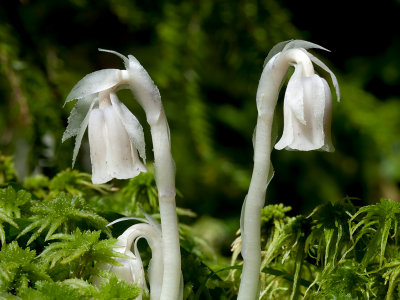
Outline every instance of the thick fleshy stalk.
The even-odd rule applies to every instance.
[[[312,63],[306,54],[301,49],[290,49],[273,57],[265,67],[260,79],[256,98],[257,102],[258,116],[254,140],[254,166],[249,190],[243,207],[242,216],[243,223],[242,232],[242,254],[244,261],[238,298],[240,300],[253,300],[258,299],[259,289],[259,279],[261,260],[260,227],[261,225],[261,209],[264,207],[266,191],[269,180],[269,175],[271,166],[270,157],[272,147],[271,142],[271,134],[274,112],[282,82],[286,74],[288,68],[292,65],[302,65],[304,76],[311,76],[314,72]]]
[[[173,299],[178,299],[179,295],[179,288],[181,277],[181,266],[180,253],[179,236],[175,197],[175,167],[170,148],[169,129],[163,110],[158,121],[151,125],[151,130],[155,161],[155,179],[157,184],[158,190],[162,232],[163,248],[164,272],[162,290],[160,299],[164,300]]]
[[[170,134],[167,121],[161,101],[161,97],[156,86],[146,72],[137,72],[141,67],[139,63],[130,56],[129,66],[122,76],[130,86],[137,100],[144,110],[146,114],[147,121],[151,128],[155,166],[155,178],[158,190],[162,232],[164,272],[160,300],[170,300],[179,298],[179,289],[181,277],[181,267],[179,237],[175,198],[176,194],[175,189],[175,165],[171,153]]]

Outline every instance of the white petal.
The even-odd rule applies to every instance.
[[[295,70],[293,74],[288,83],[285,95],[284,101],[284,105],[288,106],[292,112],[294,116],[298,119],[298,121],[304,124],[306,123],[304,116],[304,107],[303,92],[302,71],[302,67],[300,64],[295,66]]]
[[[340,100],[340,91],[337,79],[333,72],[320,60],[316,57],[310,53],[306,51],[304,51],[316,65],[317,65],[330,74],[334,88],[336,93],[338,103]]]
[[[107,160],[106,130],[105,125],[105,120],[103,110],[96,108],[90,112],[88,133],[89,137],[90,153],[92,168],[92,182],[95,184],[101,184],[107,182],[112,179],[108,171]]]
[[[108,227],[120,222],[128,220],[136,220],[138,221],[147,223],[147,220],[145,218],[135,217],[121,217],[123,218],[119,218],[113,221],[106,225],[106,227]]]
[[[131,143],[128,135],[117,114],[112,106],[104,108],[104,113],[106,132],[107,165],[109,174],[114,178],[123,179],[133,178],[143,171],[143,167],[135,156],[135,151],[132,151]]]
[[[324,121],[326,94],[324,84],[324,80],[319,76],[315,74],[312,77],[302,77],[304,116],[305,122],[301,122],[295,115],[292,104],[288,105],[286,103],[286,98],[285,96],[284,113],[284,131],[281,140],[274,147],[279,150],[285,148],[289,150],[295,150],[306,151],[322,149],[325,144]]]
[[[62,138],[62,142],[63,142],[73,136],[77,135],[79,132],[82,123],[88,113],[89,109],[91,106],[96,97],[96,95],[95,94],[78,100],[72,110],[69,117],[68,118],[68,125],[64,133]]]
[[[284,113],[283,111],[284,117],[284,127],[281,139],[275,144],[274,148],[278,150],[281,150],[287,147],[293,142],[294,136],[293,121],[294,117],[289,105],[284,102]]]
[[[300,126],[301,138],[300,136],[296,139],[296,143],[292,146],[298,150],[307,151],[320,149],[324,144],[324,136],[323,123],[325,104],[325,93],[322,78],[315,74],[311,77],[305,78],[303,79],[304,91],[304,98],[305,116],[307,123],[306,125]]]
[[[140,156],[145,163],[146,157],[145,146],[145,142],[143,129],[141,125],[137,119],[129,110],[124,104],[120,102],[115,93],[110,94],[111,103],[119,117],[127,132],[130,139],[138,151]]]
[[[335,149],[332,143],[331,136],[331,130],[332,108],[332,97],[330,89],[328,83],[323,79],[322,79],[324,84],[325,96],[325,103],[324,118],[323,123],[325,136],[324,145],[322,149],[320,149],[329,152],[333,152]]]
[[[123,265],[124,266],[113,266],[110,271],[112,272],[120,278],[131,284],[135,284],[134,277],[134,272],[132,266],[136,264],[136,258],[132,252],[130,251],[122,251],[118,248],[114,248],[113,250],[117,252],[119,252],[129,256],[131,258],[116,258],[116,259],[119,263]]]
[[[147,172],[147,170],[146,168],[140,160],[138,156],[138,155],[137,151],[135,147],[131,142],[131,153],[134,165],[135,174],[133,177],[137,176],[138,174],[143,172]]]
[[[285,51],[289,49],[299,48],[308,49],[313,49],[311,48],[318,49],[328,51],[330,51],[329,50],[317,44],[310,42],[302,40],[291,40],[293,41],[289,41],[284,47],[282,51]]]
[[[74,149],[73,154],[72,163],[72,167],[73,169],[76,160],[77,154],[78,154],[82,139],[87,127],[89,122],[90,114],[94,105],[97,102],[93,100],[86,115],[80,125],[79,130],[76,136]]]
[[[88,74],[75,85],[67,97],[65,104],[75,99],[80,99],[89,95],[103,91],[113,87],[118,84],[121,80],[121,70],[115,69],[104,69]]]
[[[118,52],[111,50],[104,49],[100,48],[98,48],[99,51],[104,52],[110,53],[116,55],[122,59],[124,63],[126,69],[127,67],[128,69],[129,61],[127,57],[123,55]]]

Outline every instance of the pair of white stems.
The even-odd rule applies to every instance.
[[[303,48],[323,48],[317,45],[303,41],[288,42],[284,42],[274,48],[282,50],[271,65],[267,64],[261,76],[257,92],[257,102],[258,116],[254,141],[254,168],[248,193],[243,206],[241,221],[242,239],[242,254],[244,261],[238,300],[253,300],[258,299],[259,279],[261,260],[260,234],[261,210],[264,205],[270,170],[271,134],[274,112],[282,82],[290,65],[301,66],[302,76],[307,77],[314,75],[313,64]],[[177,220],[175,198],[175,168],[171,152],[169,128],[158,90],[147,73],[133,57],[129,55],[129,60],[118,54],[124,59],[127,70],[120,70],[120,79],[115,82],[111,80],[111,88],[107,92],[113,94],[119,85],[128,84],[146,113],[147,120],[151,128],[155,166],[155,178],[158,190],[162,232],[163,272],[161,294],[158,287],[150,287],[156,293],[151,295],[151,299],[172,300],[178,299],[181,274],[181,267],[178,224]],[[74,93],[67,101],[90,91],[98,91],[94,86],[92,81],[88,78],[87,82],[88,90],[78,83]],[[328,68],[314,58],[315,62],[329,72],[334,80],[334,84],[338,91],[336,80]],[[83,132],[78,137],[79,143]],[[108,71],[112,76],[113,71]]]

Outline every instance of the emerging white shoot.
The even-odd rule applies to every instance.
[[[260,239],[260,226],[261,210],[264,206],[266,190],[273,173],[270,158],[272,147],[271,134],[274,112],[280,90],[289,67],[293,66],[295,70],[289,81],[284,98],[284,130],[281,138],[275,146],[276,149],[300,150],[304,151],[315,150],[333,151],[330,129],[331,120],[332,100],[330,89],[326,81],[315,72],[313,63],[317,65],[330,74],[338,101],[340,97],[337,80],[333,73],[318,59],[305,50],[311,48],[327,50],[320,46],[306,41],[295,40],[280,43],[273,47],[267,57],[265,66],[261,76],[257,92],[257,100],[258,117],[254,139],[254,167],[249,190],[243,205],[241,221],[242,251],[244,262],[238,300],[253,300],[258,299],[259,278],[261,258]]]
[[[135,219],[143,222],[129,227],[123,234],[118,237],[114,251],[127,255],[130,258],[118,258],[117,261],[123,266],[116,266],[110,265],[104,266],[105,270],[112,272],[129,283],[138,285],[143,291],[148,292],[143,265],[137,245],[140,238],[145,238],[151,249],[152,254],[152,258],[149,263],[148,271],[148,275],[150,287],[150,300],[156,300],[160,299],[161,293],[163,269],[164,269],[162,250],[162,235],[160,225],[153,219],[145,213],[146,219],[136,218],[133,217],[120,219],[108,224],[111,225],[117,222],[128,219]],[[141,294],[138,299],[142,299],[142,294]],[[134,249],[132,254],[131,248]]]

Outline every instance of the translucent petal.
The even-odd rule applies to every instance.
[[[95,105],[96,101],[92,101],[90,106],[86,115],[80,124],[79,130],[76,136],[74,149],[73,154],[72,163],[72,167],[73,169],[76,159],[77,155],[79,151],[82,139],[87,127],[89,122],[90,114],[94,105]]]
[[[122,59],[124,63],[126,69],[127,69],[129,65],[129,61],[127,57],[123,55],[118,52],[111,50],[104,49],[100,48],[98,48],[99,51],[104,52],[110,53],[116,55]]]
[[[299,122],[305,124],[306,122],[304,118],[304,103],[303,98],[302,65],[300,64],[295,66],[295,70],[293,74],[288,83],[285,95],[284,101],[284,105],[289,106],[292,112]]]
[[[123,265],[124,266],[113,266],[110,271],[114,273],[118,278],[122,279],[131,284],[135,284],[134,277],[135,279],[134,272],[135,268],[131,266],[136,264],[136,258],[132,252],[130,251],[125,250],[125,248],[121,249],[122,248],[114,248],[113,250],[117,252],[119,252],[129,256],[131,258],[116,258],[116,259],[119,263]]]
[[[286,104],[287,99],[285,94],[284,115],[284,129],[281,140],[274,147],[279,150],[285,148],[288,150],[295,150],[306,151],[323,149],[325,144],[324,121],[326,94],[324,84],[324,80],[319,76],[315,74],[310,77],[304,77],[301,79],[302,83],[303,96],[304,118],[305,122],[301,122],[295,115],[293,110],[298,108],[293,107],[291,100]]]
[[[285,45],[282,51],[285,51],[289,49],[299,48],[308,49],[313,49],[311,48],[318,49],[327,51],[331,51],[317,44],[310,42],[302,40],[291,40]]]
[[[324,144],[324,137],[323,122],[325,102],[325,95],[324,86],[321,78],[316,74],[311,77],[305,78],[303,79],[304,93],[304,106],[306,125],[300,124],[296,127],[294,135],[295,136],[294,141],[290,148],[296,150],[308,151],[320,149]]]
[[[161,233],[161,226],[159,222],[158,222],[148,214],[144,211],[140,205],[138,205],[139,208],[142,213],[145,217],[146,219],[146,223],[150,224],[151,225]]]
[[[80,99],[89,95],[103,91],[113,87],[119,83],[121,79],[121,70],[115,69],[104,69],[88,74],[75,85],[67,97],[65,104],[75,99]]]
[[[309,49],[313,48],[322,50],[329,51],[329,50],[317,44],[302,40],[287,40],[289,41],[284,41],[279,43],[272,47],[272,48],[269,52],[264,62],[264,67],[269,61],[273,56],[280,52],[290,49],[298,48]]]
[[[322,77],[323,85],[324,83],[325,99],[325,104],[324,115],[323,124],[325,136],[324,141],[324,145],[321,150],[329,152],[333,152],[335,149],[332,143],[331,136],[331,131],[332,109],[332,97],[330,89],[328,83]]]
[[[290,110],[289,106],[284,104],[284,127],[282,135],[279,141],[276,143],[274,148],[278,150],[281,150],[285,148],[293,142],[294,136],[294,131],[293,127],[294,117],[291,110]]]
[[[333,72],[320,60],[316,57],[310,53],[306,51],[304,51],[310,58],[312,61],[313,62],[324,70],[328,73],[329,73],[332,80],[332,83],[335,89],[336,94],[338,103],[340,100],[340,91],[337,79]]]
[[[145,218],[137,217],[125,217],[119,218],[113,221],[107,225],[107,227],[122,221],[131,220],[135,220],[139,221],[143,223],[146,223],[153,226],[153,227],[161,232],[161,225],[153,218],[148,214],[138,205]]]
[[[78,100],[72,110],[69,117],[68,118],[68,125],[64,133],[62,138],[62,142],[63,142],[73,136],[77,135],[81,126],[81,125],[87,114],[92,103],[95,99],[97,95],[91,95]]]
[[[137,176],[139,173],[143,172],[147,172],[147,170],[146,168],[140,160],[138,156],[137,150],[136,149],[132,143],[131,144],[131,153],[134,164],[135,175],[133,176]],[[136,173],[137,171],[137,175]]]
[[[136,220],[138,221],[147,223],[147,220],[145,218],[135,217],[121,217],[123,218],[119,218],[113,221],[108,224],[107,223],[107,227],[111,226],[117,223],[128,220]]]
[[[281,139],[275,144],[275,149],[280,150],[285,148],[293,142],[294,136],[294,127],[296,122],[299,122],[305,124],[306,122],[304,118],[304,110],[302,76],[303,69],[301,64],[295,65],[295,70],[293,74],[288,83],[285,94],[284,99],[284,106],[283,110],[284,118],[284,127]]]
[[[293,40],[287,40],[289,41],[284,41],[276,44],[276,45],[272,47],[267,56],[265,60],[264,59],[264,63],[263,68],[268,63],[271,58],[283,50],[287,44],[291,42]]]
[[[105,139],[106,143],[108,172],[112,178],[124,179],[133,178],[143,171],[142,166],[135,162],[139,160],[134,155],[136,150],[132,151],[131,144],[129,137],[113,106],[109,106],[104,109],[104,115],[106,131]]]
[[[112,178],[108,171],[107,156],[106,129],[105,119],[104,114],[102,109],[96,108],[91,111],[89,119],[88,133],[89,137],[90,153],[92,168],[92,182],[95,184],[101,184],[110,181]]]
[[[143,129],[141,125],[137,119],[129,110],[124,104],[120,102],[115,93],[111,93],[110,96],[111,102],[113,107],[126,130],[130,139],[135,147],[138,151],[140,156],[145,163],[146,158],[145,145],[145,141]]]

